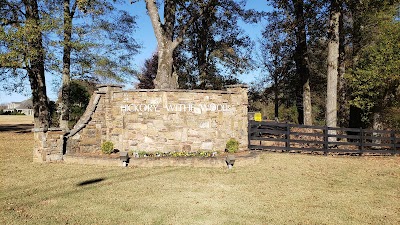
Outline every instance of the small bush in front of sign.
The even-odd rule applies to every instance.
[[[103,143],[101,147],[102,152],[105,154],[111,154],[114,150],[114,145],[111,141],[107,141]]]
[[[226,151],[229,153],[234,153],[238,151],[239,149],[239,143],[236,139],[232,138],[230,139],[229,139],[226,145]]]

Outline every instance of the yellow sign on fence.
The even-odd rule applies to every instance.
[[[260,113],[255,113],[254,116],[254,121],[260,122],[261,120],[262,122],[262,114]]]

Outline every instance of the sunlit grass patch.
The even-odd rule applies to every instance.
[[[0,125],[3,124],[33,124],[33,120],[34,120],[33,116],[19,115],[0,115]]]

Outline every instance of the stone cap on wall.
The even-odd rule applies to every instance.
[[[54,127],[50,127],[52,128],[32,128],[32,132],[40,132],[55,131],[61,131],[66,132],[66,129]]]
[[[99,93],[105,93],[111,91],[122,91],[123,85],[109,84],[100,84],[95,86],[97,87]]]
[[[98,88],[106,87],[110,87],[123,88],[124,86],[125,85],[110,84],[99,84],[95,86]]]
[[[232,85],[227,85],[223,86],[227,89],[238,88],[246,88],[250,87],[246,84],[236,84]]]

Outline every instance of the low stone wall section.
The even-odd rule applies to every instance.
[[[62,161],[64,152],[64,138],[65,130],[57,128],[52,128],[45,130],[38,128],[33,129],[34,136],[34,140],[33,161],[36,162],[51,162]]]

